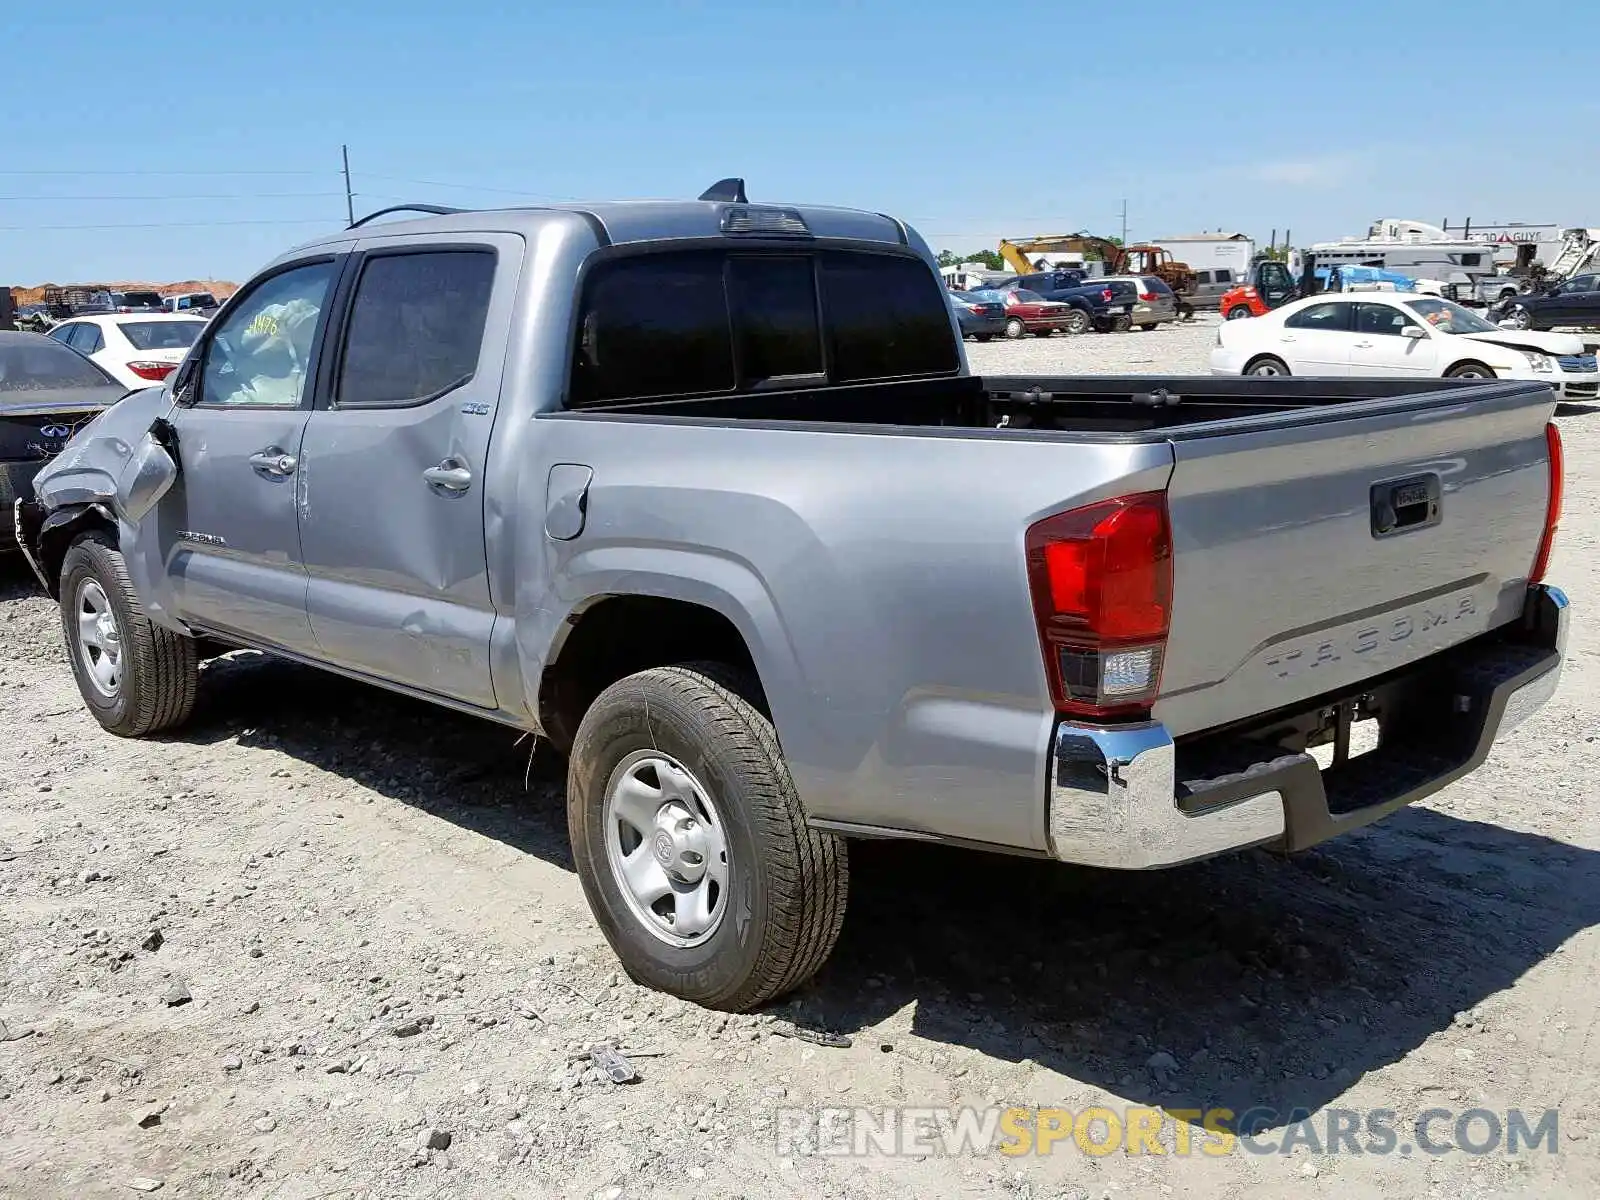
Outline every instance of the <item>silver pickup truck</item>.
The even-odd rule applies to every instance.
[[[1248,846],[1295,851],[1383,816],[1474,770],[1500,736],[1552,694],[1562,662],[1568,602],[1544,581],[1562,490],[1553,393],[1541,383],[972,377],[928,247],[900,221],[868,212],[753,204],[727,182],[698,200],[430,215],[357,227],[284,255],[230,299],[165,386],[131,395],[76,434],[14,513],[20,542],[60,608],[71,665],[88,710],[112,733],[136,737],[180,725],[193,710],[203,657],[253,647],[536,733],[567,753],[570,833],[578,873],[602,930],[634,979],[716,1008],[746,1010],[806,981],[827,959],[845,914],[851,837],[915,838],[1109,868],[1160,868]]]

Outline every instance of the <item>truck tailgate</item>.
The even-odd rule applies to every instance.
[[[1155,715],[1175,736],[1216,727],[1358,684],[1517,618],[1543,531],[1550,485],[1545,427],[1554,409],[1554,395],[1545,387],[1509,385],[1465,402],[1447,391],[1172,431],[1175,463],[1168,491],[1174,543],[1173,612]]]

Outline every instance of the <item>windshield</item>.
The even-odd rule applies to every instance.
[[[108,387],[115,382],[94,364],[71,349],[42,337],[30,337],[25,341],[0,341],[0,392],[9,392]]]
[[[118,322],[118,327],[135,349],[142,351],[189,349],[206,325],[204,321],[128,321]]]
[[[1037,293],[1026,289],[1015,289],[1009,294],[1015,302],[1032,304],[1037,303],[1044,303],[1044,297]]]
[[[1497,327],[1471,311],[1455,303],[1439,299],[1429,298],[1409,302],[1407,307],[1441,332],[1449,334],[1466,334],[1490,332],[1497,332]]]

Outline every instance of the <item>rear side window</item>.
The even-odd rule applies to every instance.
[[[395,407],[428,402],[466,383],[475,373],[485,329],[496,261],[492,250],[462,250],[403,253],[368,258],[363,267],[349,315],[337,395],[339,407]]]
[[[634,399],[841,383],[955,372],[958,364],[945,289],[920,259],[862,252],[746,253],[712,250],[659,253],[615,259],[596,265],[585,286],[570,402],[575,407]]]
[[[1349,315],[1353,305],[1346,303],[1334,302],[1311,305],[1289,316],[1284,322],[1285,327],[1306,330],[1347,331]]]

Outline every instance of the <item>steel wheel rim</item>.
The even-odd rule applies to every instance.
[[[616,886],[637,921],[657,939],[679,949],[703,945],[719,928],[727,907],[729,858],[726,830],[707,790],[682,764],[655,749],[632,752],[619,763],[607,781],[603,812],[606,855]]]
[[[103,588],[95,579],[83,580],[77,590],[75,604],[78,652],[88,678],[95,690],[108,699],[117,696],[122,676],[121,662],[123,651],[123,643],[114,608]]]

